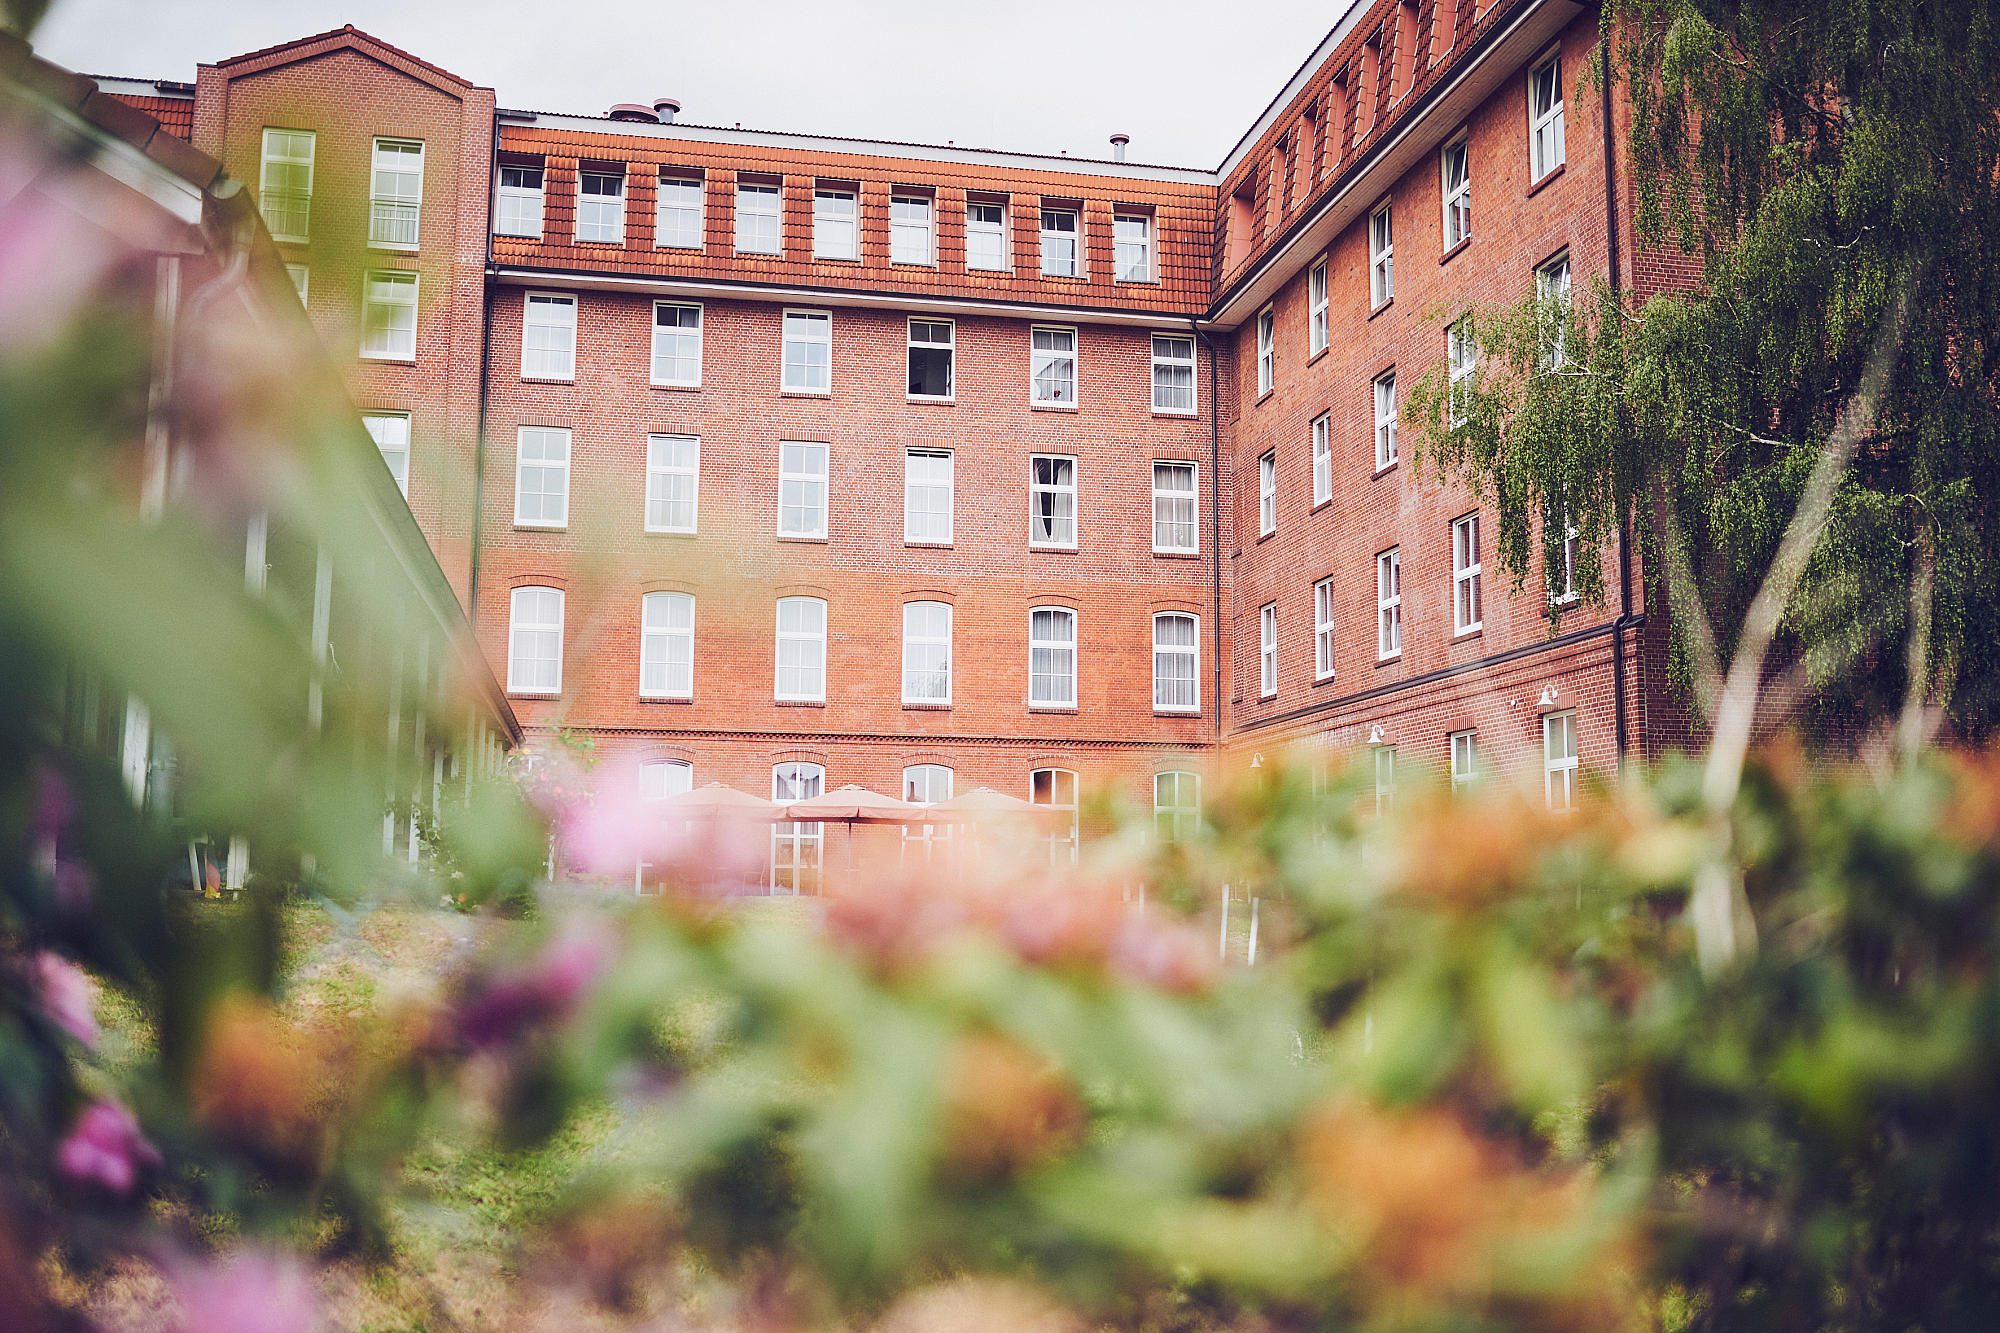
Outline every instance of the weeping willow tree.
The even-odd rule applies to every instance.
[[[1428,459],[1471,485],[1496,512],[1500,561],[1519,583],[1538,578],[1562,592],[1565,534],[1576,532],[1574,586],[1587,599],[1603,600],[1605,554],[1625,523],[1658,583],[1671,584],[1676,673],[1699,694],[1742,644],[1760,591],[1821,462],[1838,463],[1773,627],[1779,673],[1818,728],[1928,709],[1962,736],[1992,732],[2000,711],[2000,207],[2000,7],[1987,0],[1606,0],[1600,58],[1585,83],[1610,76],[1631,101],[1631,130],[1617,153],[1637,183],[1640,247],[1699,257],[1695,289],[1639,301],[1599,280],[1585,289],[1525,293],[1517,305],[1450,312],[1477,347],[1470,375],[1441,364],[1419,379],[1409,406]]]

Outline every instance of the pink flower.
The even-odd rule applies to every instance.
[[[121,1103],[107,1098],[88,1106],[56,1151],[56,1171],[78,1184],[95,1185],[115,1196],[127,1196],[136,1184],[142,1170],[162,1165],[161,1153],[143,1136],[135,1116]]]
[[[273,1251],[243,1251],[219,1263],[202,1263],[190,1260],[173,1264],[170,1276],[181,1318],[169,1326],[173,1333],[310,1333],[319,1325],[316,1295],[308,1268],[295,1256]]]
[[[95,1048],[100,1036],[94,1013],[97,988],[95,981],[79,968],[58,954],[45,950],[37,953],[34,959],[35,983],[43,1009],[51,1020],[87,1048]]]

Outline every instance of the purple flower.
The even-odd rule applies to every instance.
[[[179,1308],[180,1319],[169,1326],[173,1333],[309,1333],[318,1326],[317,1299],[308,1269],[298,1258],[278,1251],[243,1251],[220,1263],[202,1263],[190,1260],[173,1264],[170,1278]]]
[[[56,1171],[78,1184],[95,1185],[115,1196],[130,1195],[142,1170],[159,1166],[163,1160],[157,1149],[143,1136],[135,1116],[121,1103],[107,1098],[88,1106],[56,1151]]]
[[[607,921],[585,916],[574,917],[525,964],[498,971],[476,990],[461,1016],[460,1027],[465,1040],[476,1048],[504,1044],[531,1025],[562,1020],[575,1009],[610,961],[616,946]]]
[[[43,1009],[51,1020],[87,1048],[95,1048],[100,1036],[94,1013],[97,985],[85,972],[58,954],[45,950],[37,953],[34,959],[34,980]]]

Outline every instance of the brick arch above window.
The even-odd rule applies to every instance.
[[[657,577],[640,581],[639,587],[642,593],[659,592],[676,592],[695,597],[700,591],[698,584],[682,579],[663,577]]]
[[[1180,612],[1199,616],[1204,613],[1205,604],[1191,599],[1173,598],[1158,598],[1147,603],[1149,612],[1155,614],[1171,612]]]
[[[773,765],[796,762],[817,764],[830,769],[829,758],[826,752],[808,748],[787,748],[771,751],[767,756],[768,762]]]
[[[780,599],[790,597],[812,597],[831,602],[831,589],[823,585],[801,583],[775,584],[771,589],[772,597]]]
[[[1080,611],[1082,603],[1080,598],[1070,593],[1030,593],[1028,597],[1028,605],[1030,609],[1041,607],[1059,607],[1074,611]]]
[[[505,586],[509,589],[531,586],[543,586],[566,590],[570,581],[567,575],[552,573],[519,573],[509,576]]]
[[[906,601],[937,601],[955,605],[958,595],[955,591],[935,588],[916,588],[903,590],[901,597]]]

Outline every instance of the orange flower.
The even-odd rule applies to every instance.
[[[1398,882],[1404,891],[1448,907],[1475,910],[1521,885],[1549,845],[1570,831],[1570,826],[1542,808],[1510,794],[1461,799],[1438,796],[1414,803],[1399,833],[1402,861]]]
[[[1085,1112],[1069,1080],[1059,1069],[1010,1039],[990,1032],[961,1036],[946,1060],[943,1116],[945,1157],[952,1170],[971,1179],[992,1180],[1038,1165],[1068,1150],[1082,1131]]]

